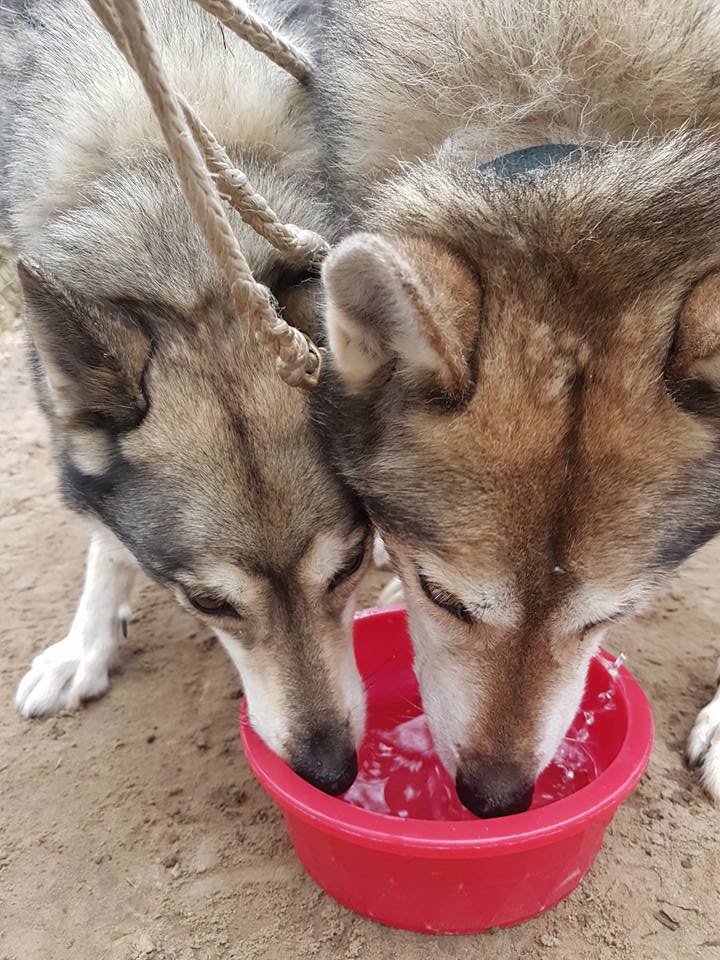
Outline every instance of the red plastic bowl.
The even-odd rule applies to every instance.
[[[521,814],[491,820],[439,821],[403,819],[362,809],[325,795],[299,777],[259,739],[248,723],[245,705],[241,706],[241,734],[247,758],[260,783],[281,807],[295,851],[309,874],[342,905],[382,923],[401,928],[430,933],[475,933],[528,920],[562,900],[575,888],[591,866],[601,846],[604,832],[618,807],[634,789],[647,764],[654,736],[651,709],[640,687],[625,669],[620,670],[614,682],[614,709],[590,728],[601,741],[592,745],[601,771],[594,780],[571,796]],[[368,701],[374,713],[417,694],[404,610],[360,612],[355,621],[355,650],[358,666],[368,685]],[[606,655],[592,661],[583,706],[611,684]]]

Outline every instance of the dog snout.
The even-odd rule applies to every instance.
[[[458,796],[463,805],[478,817],[485,818],[501,817],[526,811],[530,806],[533,792],[534,780],[519,765],[511,763],[486,762],[460,767],[456,777],[456,788]]]
[[[356,751],[349,731],[345,728],[319,730],[291,747],[289,753],[291,767],[300,777],[327,794],[337,796],[347,791],[355,780],[358,771]]]

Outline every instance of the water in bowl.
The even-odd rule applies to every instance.
[[[347,802],[371,811],[404,818],[447,821],[470,820],[475,818],[458,800],[453,782],[435,752],[426,718],[418,702],[392,727],[374,728],[371,713],[368,719],[368,732],[359,753],[359,770],[357,779],[344,798]],[[594,703],[587,705],[579,712],[552,761],[541,774],[536,783],[531,808],[541,807],[575,793],[596,778],[602,767],[596,755],[591,729],[600,713],[612,711],[615,707],[611,687],[598,695]],[[611,681],[623,660],[619,658],[608,670]]]

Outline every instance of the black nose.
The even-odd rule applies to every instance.
[[[342,728],[317,731],[302,741],[293,745],[290,754],[290,765],[297,774],[317,788],[330,795],[336,796],[348,791],[358,773],[356,752],[348,731]]]
[[[501,817],[526,811],[531,805],[534,783],[517,765],[508,763],[480,764],[473,763],[471,767],[459,770],[456,779],[456,788],[458,796],[463,805],[478,817],[485,818]]]

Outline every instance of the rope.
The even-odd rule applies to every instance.
[[[177,96],[197,145],[203,152],[208,169],[214,177],[221,192],[242,217],[245,222],[274,246],[285,253],[289,258],[308,263],[320,262],[329,251],[329,245],[322,236],[313,231],[299,228],[292,224],[283,223],[261,194],[256,192],[242,171],[234,167],[223,147],[216,140],[211,132],[193,111],[182,96]]]
[[[313,64],[299,49],[276,34],[269,25],[258,18],[250,11],[233,0],[193,0],[200,6],[215,17],[237,35],[300,81],[305,82],[311,78],[313,71]]]
[[[321,352],[302,332],[290,326],[277,314],[269,289],[256,281],[244,256],[224,210],[217,188],[186,121],[184,108],[168,83],[139,0],[88,0],[91,7],[141,81],[155,113],[175,167],[182,191],[215,259],[221,267],[227,280],[235,308],[241,314],[247,313],[258,326],[257,333],[274,352],[278,371],[283,380],[293,386],[315,387],[320,377]],[[272,212],[265,203],[265,212],[268,217]]]

